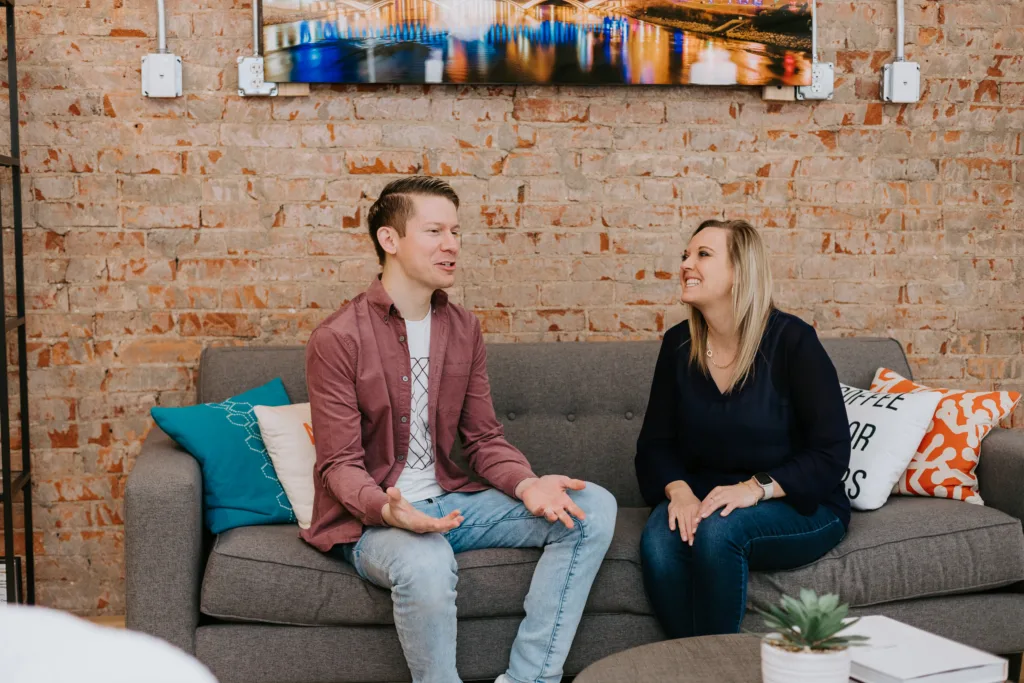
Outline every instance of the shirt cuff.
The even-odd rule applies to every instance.
[[[367,500],[363,517],[362,522],[365,526],[385,526],[386,524],[382,515],[382,509],[384,505],[388,503],[388,497],[386,493],[378,488],[371,491],[366,497]]]
[[[491,482],[494,486],[511,498],[518,500],[515,495],[515,490],[524,480],[532,478],[539,478],[529,467],[517,467],[510,472],[503,475],[499,480]]]

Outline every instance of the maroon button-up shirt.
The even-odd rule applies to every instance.
[[[380,510],[387,503],[386,488],[395,484],[404,467],[410,442],[412,376],[405,323],[378,278],[361,294],[327,318],[315,329],[306,347],[306,375],[316,451],[314,474],[314,503],[311,527],[301,532],[302,538],[322,551],[360,538],[364,526],[384,525]],[[449,456],[458,433],[462,436],[463,450],[474,472],[511,497],[520,482],[535,475],[523,454],[507,442],[492,405],[483,339],[478,319],[464,308],[449,302],[446,294],[438,289],[432,299],[428,386],[429,428],[435,453],[435,472],[439,485],[448,492],[473,492],[487,487],[472,480]]]

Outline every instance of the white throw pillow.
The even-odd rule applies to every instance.
[[[939,392],[905,393],[894,394],[873,392],[841,384],[851,435],[851,455],[849,468],[844,478],[846,492],[853,508],[859,510],[875,510],[885,503],[916,453],[922,439],[927,431],[937,406],[942,397]]]
[[[300,527],[306,530],[311,525],[314,495],[313,474],[316,458],[315,445],[312,428],[310,404],[306,402],[275,407],[267,406],[253,406],[263,440],[280,482],[293,509]]]

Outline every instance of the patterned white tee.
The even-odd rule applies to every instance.
[[[441,495],[445,492],[438,484],[434,470],[435,457],[429,426],[428,395],[428,381],[431,315],[429,310],[427,316],[421,321],[406,320],[407,339],[410,354],[411,374],[408,378],[412,385],[410,415],[410,439],[405,466],[396,484],[405,499],[412,503]]]

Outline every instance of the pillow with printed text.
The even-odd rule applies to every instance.
[[[919,443],[927,430],[941,395],[937,393],[901,394],[889,394],[869,391],[841,384],[851,435],[851,454],[849,467],[844,478],[845,489],[853,509],[860,510],[874,510],[884,505],[915,454]]]

